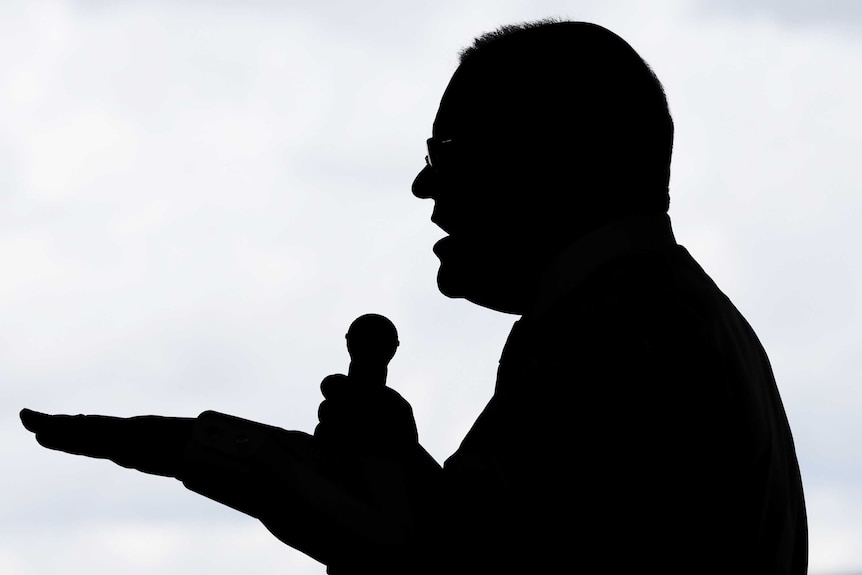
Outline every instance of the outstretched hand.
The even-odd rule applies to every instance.
[[[38,443],[44,447],[73,454],[112,460],[116,464],[148,473],[181,479],[182,465],[186,445],[191,436],[194,419],[156,416],[144,416],[125,418],[97,415],[51,415],[24,408],[19,415],[25,428],[34,433]]]

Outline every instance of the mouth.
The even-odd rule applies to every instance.
[[[452,229],[451,222],[447,222],[445,217],[441,217],[440,209],[438,205],[435,205],[430,218],[431,222],[441,229],[445,234],[452,235]]]

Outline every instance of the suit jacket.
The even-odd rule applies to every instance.
[[[667,215],[620,220],[593,233],[565,251],[546,277],[536,307],[516,322],[502,355],[495,394],[457,451],[444,465],[445,485],[439,515],[437,549],[446,549],[436,570],[451,573],[543,573],[594,570],[611,573],[745,573],[793,575],[807,573],[807,525],[802,486],[792,436],[767,355],[750,325],[683,247],[675,243]]]
[[[441,468],[420,448],[396,464],[368,459],[335,462],[310,436],[207,411],[197,418],[182,479],[188,488],[258,518],[281,540],[328,564],[332,573],[511,574],[593,571],[617,573],[800,575],[807,571],[807,526],[802,486],[791,433],[766,353],[748,323],[684,248],[676,244],[666,214],[626,218],[596,230],[566,249],[548,270],[534,308],[517,321],[502,353],[495,393],[455,454]]]

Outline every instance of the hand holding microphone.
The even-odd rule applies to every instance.
[[[407,494],[414,487],[417,464],[426,463],[428,477],[440,468],[419,446],[411,407],[400,395],[386,386],[387,367],[399,343],[394,325],[384,317],[370,313],[355,320],[345,336],[351,359],[348,375],[331,375],[320,384],[325,398],[319,409],[319,423],[313,437],[301,431],[291,431],[208,410],[193,418],[146,416],[125,418],[96,415],[51,415],[25,409],[20,412],[22,424],[47,448],[90,457],[108,459],[121,466],[181,480],[188,489],[261,520],[280,540],[327,564],[343,561],[354,564],[371,542],[371,548],[386,547],[404,539],[410,515]]]
[[[339,374],[327,376],[321,383],[321,392],[325,398],[318,410],[319,423],[314,434],[318,440],[333,447],[390,458],[398,458],[405,450],[418,445],[418,436],[411,406],[398,393],[386,386],[387,367],[399,343],[395,327],[386,317],[375,314],[367,314],[355,319],[346,334],[347,346],[351,359],[348,375]]]

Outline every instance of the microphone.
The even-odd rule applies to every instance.
[[[374,389],[385,386],[388,369],[388,364],[394,356],[399,343],[397,331],[393,323],[385,316],[371,313],[360,316],[352,322],[345,336],[347,344],[347,349],[351,359],[348,371],[348,377],[354,385],[359,385],[363,389]]]

